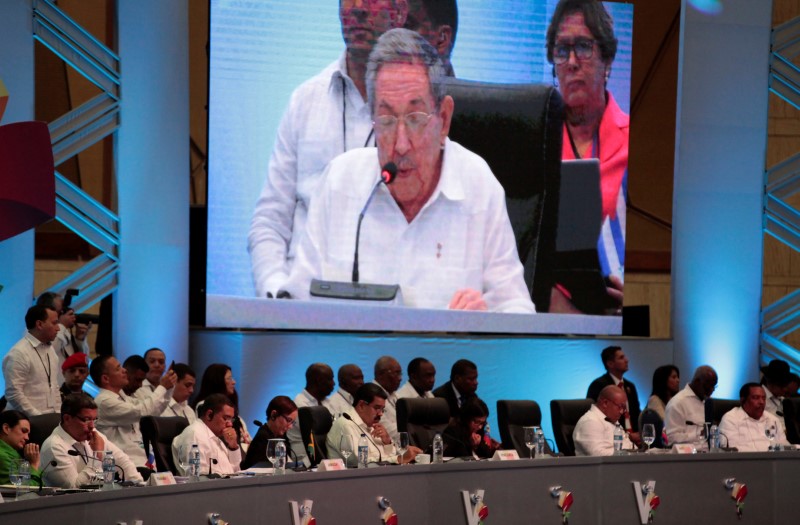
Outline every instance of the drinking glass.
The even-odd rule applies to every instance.
[[[181,471],[184,476],[189,475],[188,469],[189,465],[189,457],[191,446],[183,445],[178,447],[178,465]]]
[[[345,467],[348,467],[348,461],[350,456],[354,454],[355,446],[354,448],[353,436],[347,435],[342,435],[340,441],[340,449],[341,453],[344,458]]]
[[[524,440],[525,444],[529,449],[529,458],[532,459],[533,455],[532,451],[536,443],[536,427],[532,426],[523,427],[524,435]]]
[[[268,459],[273,467],[273,474],[274,476],[274,471],[276,460],[276,446],[278,442],[282,442],[284,440],[275,438],[276,439],[269,439],[268,441],[266,454]]]
[[[655,439],[655,429],[654,424],[644,424],[642,430],[642,439],[646,446],[645,451],[649,450],[650,446],[654,443]]]
[[[13,460],[10,465],[9,474],[9,478],[15,487],[15,502],[19,497],[21,484],[28,481],[30,478],[30,463],[22,458],[18,460]]]
[[[777,435],[777,427],[773,424],[768,424],[765,429],[766,436],[769,440],[770,444],[769,443],[768,451],[774,450],[773,443]]]
[[[398,434],[397,447],[397,451],[400,457],[400,463],[402,463],[402,459],[408,449],[410,444],[408,432],[399,432]]]

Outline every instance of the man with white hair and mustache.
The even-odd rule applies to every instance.
[[[378,188],[361,225],[359,258],[362,283],[399,283],[405,306],[524,313],[535,312],[524,278],[507,212],[504,191],[483,159],[447,138],[455,101],[445,94],[445,71],[437,51],[419,34],[401,28],[386,32],[377,42],[367,63],[367,93],[378,148],[360,148],[340,155],[328,165],[310,207],[306,228],[290,278],[284,288],[293,298],[308,299],[311,279],[350,281],[358,217],[387,162],[398,167],[395,181]]]

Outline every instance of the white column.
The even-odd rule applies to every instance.
[[[117,170],[121,240],[120,285],[115,295],[114,310],[115,321],[114,350],[120,360],[154,346],[163,347],[169,360],[187,361],[188,349],[189,150],[188,5],[186,0],[118,0],[118,37],[122,79],[121,98],[121,127],[117,133]]]

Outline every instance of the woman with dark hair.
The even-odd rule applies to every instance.
[[[456,457],[472,456],[476,459],[489,458],[493,455],[494,451],[500,448],[501,444],[485,436],[485,431],[489,410],[484,401],[477,397],[471,397],[461,405],[458,418],[448,426],[443,435],[445,456]]]
[[[289,441],[286,436],[287,431],[297,423],[298,407],[288,396],[277,396],[269,402],[266,411],[267,420],[259,429],[248,449],[247,454],[241,465],[241,469],[246,469],[266,460],[267,442],[271,439],[284,438],[287,449],[287,459],[291,456]]]
[[[191,406],[196,410],[198,405],[210,395],[218,393],[227,395],[234,407],[235,415],[232,427],[236,430],[238,441],[245,451],[251,441],[251,437],[244,422],[239,415],[238,400],[238,395],[235,389],[236,382],[232,375],[231,367],[225,364],[216,363],[208,366],[204,371],[200,386],[199,392],[195,399],[192,401]]]
[[[647,403],[645,410],[651,409],[660,415],[663,421],[665,418],[665,409],[666,405],[673,396],[678,393],[680,386],[680,377],[678,368],[673,365],[665,365],[658,368],[654,371],[652,383],[652,393]]]
[[[27,484],[38,487],[38,480],[41,475],[39,470],[40,462],[39,446],[35,444],[29,444],[30,422],[28,418],[24,413],[15,410],[11,410],[0,413],[0,484],[9,484],[10,467],[13,462],[24,458],[31,464],[31,478]]]

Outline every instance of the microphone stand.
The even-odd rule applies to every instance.
[[[379,459],[378,463],[383,464],[381,448],[383,448],[377,444],[372,437],[369,432],[364,432],[358,424],[352,419],[350,415],[345,412],[341,416],[349,421],[358,428],[360,434],[364,434],[367,438],[376,448],[379,454]]]

